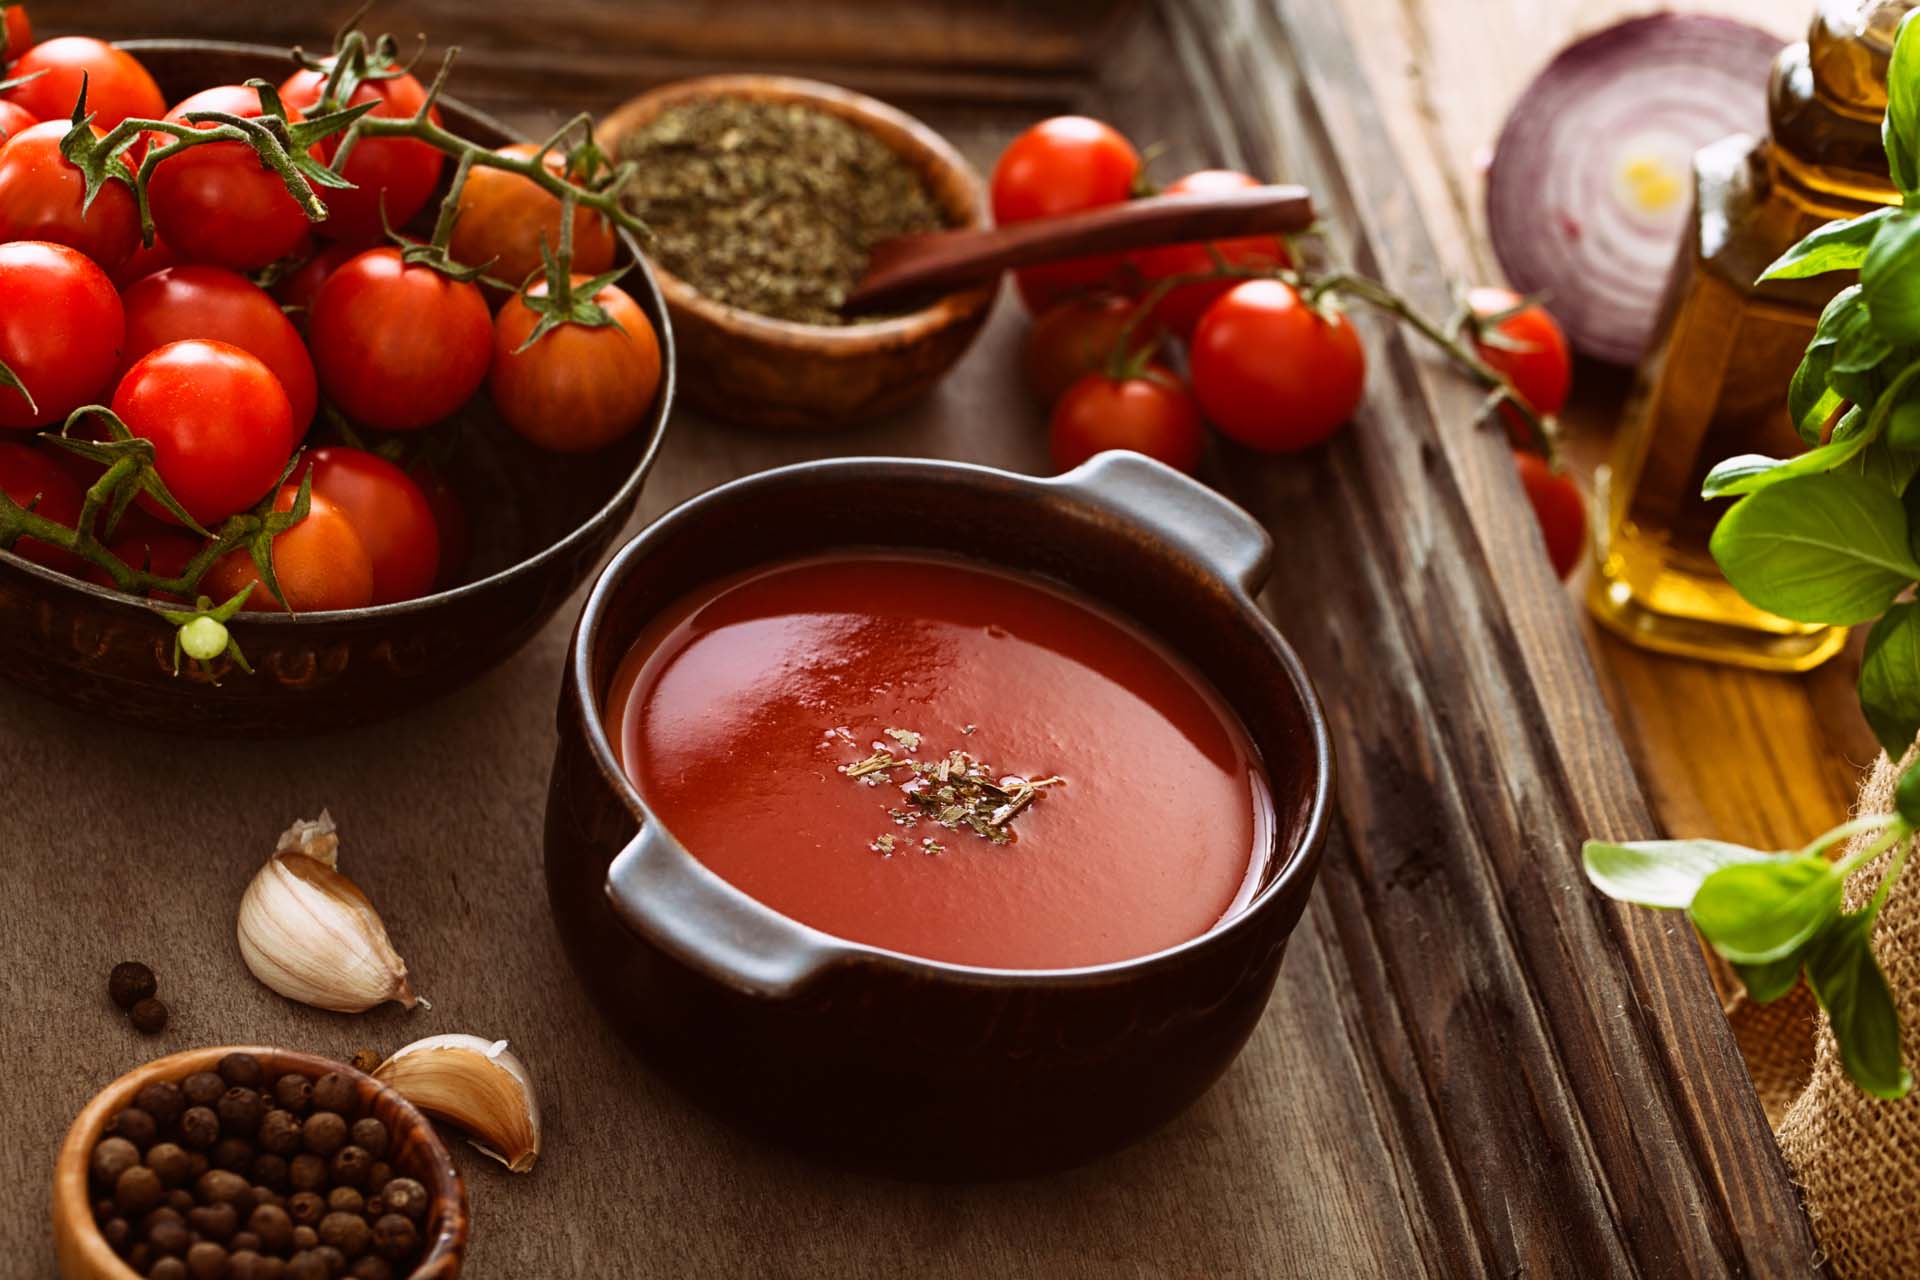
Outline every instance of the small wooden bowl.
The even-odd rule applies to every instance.
[[[137,1273],[113,1251],[95,1226],[88,1182],[89,1156],[110,1122],[146,1084],[161,1080],[178,1081],[198,1071],[211,1071],[228,1053],[243,1052],[257,1056],[270,1079],[291,1071],[316,1077],[331,1072],[343,1073],[355,1081],[362,1111],[383,1120],[391,1135],[388,1160],[399,1172],[423,1183],[431,1198],[422,1231],[428,1250],[406,1280],[453,1280],[458,1275],[468,1232],[468,1212],[462,1180],[428,1120],[398,1092],[347,1065],[311,1054],[258,1046],[223,1046],[191,1050],[159,1058],[120,1077],[95,1096],[70,1127],[57,1159],[53,1181],[52,1214],[58,1265],[63,1280],[141,1280]]]
[[[853,425],[895,411],[926,393],[957,362],[980,330],[996,292],[996,283],[959,291],[911,314],[842,326],[803,324],[774,319],[710,299],[654,261],[652,269],[666,303],[681,354],[681,390],[687,401],[707,415],[756,427],[785,430],[825,430]],[[615,156],[623,139],[672,106],[701,98],[732,97],[801,104],[842,117],[870,131],[916,169],[954,226],[986,227],[991,221],[984,183],[952,146],[924,124],[879,101],[830,84],[783,76],[744,74],[700,77],[666,84],[627,102],[600,125],[600,141]]]

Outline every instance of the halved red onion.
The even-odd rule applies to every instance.
[[[1766,92],[1770,66],[1784,44],[1778,37],[1738,21],[1709,16],[1662,13],[1620,23],[1570,44],[1524,90],[1503,126],[1486,176],[1489,236],[1512,287],[1543,300],[1581,353],[1613,363],[1635,363],[1651,339],[1663,288],[1684,233],[1691,202],[1691,159],[1697,149],[1734,133],[1764,134],[1767,125]]]

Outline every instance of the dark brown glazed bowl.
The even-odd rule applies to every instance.
[[[710,298],[656,263],[654,270],[686,355],[683,394],[701,413],[747,426],[780,431],[822,431],[859,425],[902,408],[927,393],[963,355],[981,329],[997,291],[997,282],[953,292],[913,312],[842,326],[796,323],[757,314]],[[991,225],[986,187],[965,159],[934,130],[883,102],[834,85],[788,76],[739,74],[707,76],[667,83],[625,103],[600,125],[600,142],[616,155],[620,140],[678,103],[704,98],[731,97],[799,104],[846,119],[875,135],[917,170],[955,228]]]
[[[464,446],[447,472],[473,524],[475,547],[466,582],[417,601],[301,616],[242,613],[229,628],[256,671],[250,677],[223,660],[209,676],[187,668],[173,676],[173,627],[142,602],[0,552],[0,671],[54,700],[146,727],[198,734],[280,736],[349,727],[397,714],[466,684],[517,651],[585,579],[631,514],[662,437],[674,393],[675,351],[665,305],[636,246],[623,240],[634,269],[620,281],[655,326],[662,349],[662,381],[648,421],[623,441],[590,455],[566,456],[537,451],[499,421],[483,394],[461,411]],[[123,42],[152,72],[171,102],[206,86],[264,76],[275,79],[294,67],[287,51],[270,47],[198,41],[154,40]],[[504,127],[453,100],[441,100],[446,125],[487,146],[514,140]]]
[[[546,853],[550,902],[573,966],[608,1018],[654,1063],[715,1109],[759,1130],[840,1162],[900,1174],[948,1179],[1017,1175],[1075,1164],[1138,1138],[1181,1111],[1230,1065],[1265,1009],[1286,942],[1306,902],[1321,851],[1331,789],[1332,753],[1322,712],[1296,656],[1251,598],[1266,575],[1272,543],[1253,518],[1194,481],[1138,455],[1110,453],[1058,478],[1036,479],[964,464],[878,459],[823,460],[763,473],[712,491],[671,512],[619,552],[596,584],[576,633],[559,710],[560,740],[547,808]],[[1277,817],[1263,885],[1245,910],[1188,943],[1136,960],[1077,969],[1009,971],[928,961],[830,937],[763,906],[695,861],[656,820],[617,764],[600,710],[624,652],[658,611],[704,583],[773,560],[871,544],[871,530],[886,530],[886,547],[954,552],[1059,582],[1136,620],[1193,664],[1234,707],[1265,762]]]
[[[195,1072],[212,1070],[227,1053],[244,1052],[257,1056],[271,1078],[294,1071],[314,1077],[336,1071],[354,1080],[362,1111],[385,1122],[393,1139],[388,1160],[399,1173],[422,1182],[431,1197],[421,1232],[427,1247],[421,1262],[404,1280],[455,1280],[466,1248],[469,1220],[463,1181],[429,1121],[397,1091],[345,1064],[306,1053],[256,1046],[219,1046],[181,1052],[157,1059],[121,1076],[94,1097],[70,1126],[57,1158],[53,1180],[52,1215],[58,1268],[64,1280],[139,1280],[138,1273],[114,1253],[95,1225],[88,1183],[89,1157],[109,1123],[146,1084],[162,1080],[178,1081]]]

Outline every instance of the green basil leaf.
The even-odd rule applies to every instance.
[[[1788,397],[1789,412],[1802,439],[1811,444],[1818,444],[1823,425],[1844,400],[1841,394],[1829,385],[1835,347],[1833,342],[1811,344],[1807,349],[1790,382]]]
[[[1904,208],[1882,222],[1861,267],[1861,283],[1872,329],[1885,343],[1903,345],[1920,341],[1920,214]],[[1872,346],[1853,336],[1852,325],[1841,338],[1841,348],[1845,351],[1850,337],[1861,346],[1860,360]],[[1854,363],[1847,365],[1848,371],[1870,366]],[[1836,368],[1841,366],[1837,355]]]
[[[1910,602],[1892,605],[1871,630],[1864,650],[1858,682],[1858,691],[1862,710],[1880,744],[1897,761],[1920,733],[1920,606]]]
[[[1785,958],[1824,929],[1840,909],[1843,879],[1821,854],[1815,853],[1726,866],[1707,876],[1690,904],[1689,913],[1700,933],[1728,960],[1758,966]]]
[[[1734,964],[1733,967],[1746,989],[1749,998],[1758,1003],[1769,1003],[1786,995],[1798,984],[1803,966],[1805,948],[1801,948],[1776,961],[1757,965]]]
[[[1887,75],[1889,101],[1882,128],[1883,144],[1891,175],[1898,189],[1905,194],[1920,193],[1920,39],[1908,30],[1913,18],[1910,13],[1903,21],[1896,37]]]
[[[1836,374],[1854,374],[1874,370],[1895,349],[1877,321],[1877,314],[1872,310],[1873,302],[1870,295],[1866,300],[1867,305],[1850,310],[1837,331],[1833,357],[1832,371]],[[1920,247],[1920,229],[1916,229],[1915,244]]]
[[[1807,980],[1826,1012],[1844,1065],[1856,1086],[1882,1099],[1904,1097],[1912,1087],[1912,1076],[1901,1060],[1899,1016],[1888,984],[1870,946],[1875,912],[1867,909],[1842,916],[1817,946],[1809,949],[1806,964]]]
[[[1759,281],[1806,278],[1834,271],[1858,269],[1865,257],[1867,248],[1881,222],[1896,210],[1883,206],[1856,218],[1829,222],[1810,233],[1769,266],[1760,277]]]
[[[1868,441],[1857,454],[1842,465],[1844,472],[1859,477],[1891,494],[1900,495],[1905,493],[1916,474],[1920,474],[1920,452],[1895,448],[1883,440]]]
[[[1720,521],[1710,540],[1711,552],[1732,586],[1753,605],[1797,621],[1848,625],[1867,621],[1883,613],[1897,595],[1920,576],[1920,569],[1909,546],[1906,514],[1899,498],[1887,488],[1857,476],[1833,472],[1784,480],[1742,498]]]
[[[1709,499],[1750,493],[1791,478],[1825,472],[1850,460],[1870,443],[1870,438],[1856,432],[1843,438],[1837,430],[1833,441],[1789,459],[1779,460],[1759,455],[1742,455],[1724,460],[1713,467],[1703,481],[1701,497]]]
[[[1722,867],[1749,862],[1767,862],[1783,856],[1720,841],[1693,839],[1614,843],[1590,840],[1582,845],[1583,866],[1591,884],[1614,899],[1651,907],[1681,910],[1690,905],[1705,878]]]

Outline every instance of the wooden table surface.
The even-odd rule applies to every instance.
[[[64,1124],[107,1079],[159,1052],[205,1043],[269,1040],[339,1054],[451,1030],[509,1037],[538,1074],[549,1144],[536,1173],[514,1178],[462,1149],[476,1225],[468,1276],[508,1276],[1806,1274],[1812,1245],[1683,925],[1598,904],[1579,879],[1573,846],[1585,830],[1644,835],[1655,827],[1598,690],[1606,688],[1662,825],[1684,833],[1789,840],[1842,809],[1861,745],[1842,664],[1807,680],[1753,677],[1640,655],[1583,631],[1539,558],[1503,452],[1467,423],[1476,396],[1383,326],[1367,327],[1375,362],[1368,413],[1322,457],[1266,461],[1221,451],[1209,474],[1271,523],[1282,539],[1271,602],[1329,699],[1341,753],[1341,828],[1265,1019],[1239,1065],[1190,1114],[1132,1150],[1074,1174],[998,1187],[923,1187],[852,1177],[765,1148],[691,1108],[621,1047],[572,984],[539,887],[541,812],[570,607],[510,665],[424,713],[387,727],[263,747],[137,734],[66,712],[0,684],[0,774],[12,784],[0,828],[14,885],[0,952],[9,1033],[0,1039],[0,1190],[22,1205],[38,1201]],[[929,118],[983,165],[1022,121],[1063,108],[1091,109],[1171,148],[1166,170],[1228,162],[1312,180],[1338,221],[1336,248],[1433,303],[1451,274],[1488,277],[1472,158],[1531,69],[1563,38],[1626,5],[1510,0],[1511,20],[1489,20],[1482,4],[1395,0],[1133,4],[823,4],[801,24],[776,0],[622,6],[567,0],[530,11],[418,0],[385,20],[469,47],[455,90],[531,132],[583,105],[600,110],[670,75],[740,65],[809,71],[884,95]],[[231,938],[237,895],[285,822],[328,805],[341,824],[343,865],[376,900],[434,1011],[342,1018],[293,1007],[251,982]],[[741,472],[829,453],[909,453],[1041,469],[1040,421],[1011,378],[1023,321],[1006,299],[975,350],[929,403],[898,420],[830,439],[768,438],[677,415],[639,519]],[[134,0],[34,4],[43,31],[217,35],[316,45],[349,4],[178,13]],[[176,1019],[159,1041],[140,1040],[114,1018],[100,990],[108,966],[131,956],[154,964]],[[45,1218],[0,1214],[0,1253],[25,1276],[51,1270]],[[1577,423],[1587,439],[1617,405],[1621,379],[1583,368]],[[1792,32],[1805,0],[1766,0],[1770,25]]]

